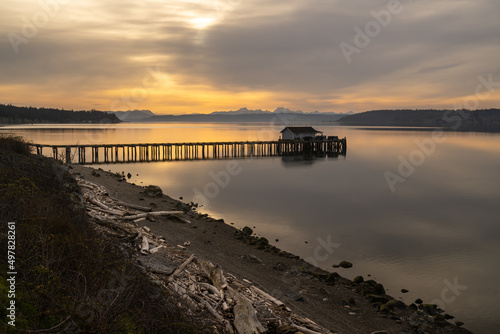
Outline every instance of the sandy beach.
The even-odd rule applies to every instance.
[[[312,266],[293,254],[280,251],[262,241],[258,242],[241,231],[225,223],[221,217],[209,217],[202,212],[193,210],[192,206],[164,195],[160,197],[149,197],[144,192],[144,187],[134,185],[127,182],[121,177],[112,173],[81,166],[73,166],[72,172],[77,176],[103,186],[111,197],[127,203],[150,207],[155,211],[181,210],[185,212],[183,218],[191,223],[160,217],[143,221],[138,224],[146,226],[155,234],[163,236],[168,244],[173,246],[186,244],[184,252],[219,265],[224,271],[238,278],[250,281],[256,286],[284,303],[297,314],[311,319],[321,326],[335,333],[471,333],[466,330],[453,324],[453,320],[445,321],[443,315],[430,311],[428,306],[414,304],[409,306],[386,295],[380,282],[369,281],[369,276],[354,282]]]

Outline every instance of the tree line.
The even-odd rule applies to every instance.
[[[77,111],[61,109],[49,108],[23,107],[14,106],[10,104],[0,104],[0,124],[15,124],[38,123],[117,123],[121,122],[115,115],[93,109],[89,110],[81,110]]]

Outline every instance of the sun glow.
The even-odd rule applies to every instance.
[[[216,18],[210,17],[198,17],[196,18],[190,19],[190,21],[189,21],[192,26],[198,29],[204,29],[215,24],[217,20]]]

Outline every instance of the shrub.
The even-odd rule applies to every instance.
[[[31,148],[26,140],[22,137],[9,134],[0,134],[0,150],[12,153],[16,153],[24,155],[29,155],[31,152]]]

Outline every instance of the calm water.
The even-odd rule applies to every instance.
[[[240,227],[248,225],[282,249],[291,251],[326,269],[344,259],[355,265],[350,269],[338,269],[341,275],[351,278],[357,275],[370,276],[383,283],[392,295],[410,303],[420,297],[426,302],[436,303],[465,323],[465,327],[477,333],[495,333],[500,329],[499,292],[500,217],[500,134],[449,133],[437,143],[431,131],[403,131],[383,129],[359,129],[319,125],[314,127],[327,134],[348,138],[347,157],[302,160],[284,159],[280,157],[254,159],[100,165],[102,169],[134,174],[131,181],[143,185],[156,184],[173,197],[204,204],[200,210]],[[39,144],[77,144],[172,142],[248,140],[268,140],[278,138],[281,128],[268,125],[174,124],[122,124],[107,126],[84,126],[80,125],[16,127],[0,128],[2,132],[15,132]],[[393,192],[384,175],[388,172],[392,173]],[[402,287],[411,291],[407,294],[400,293]]]

